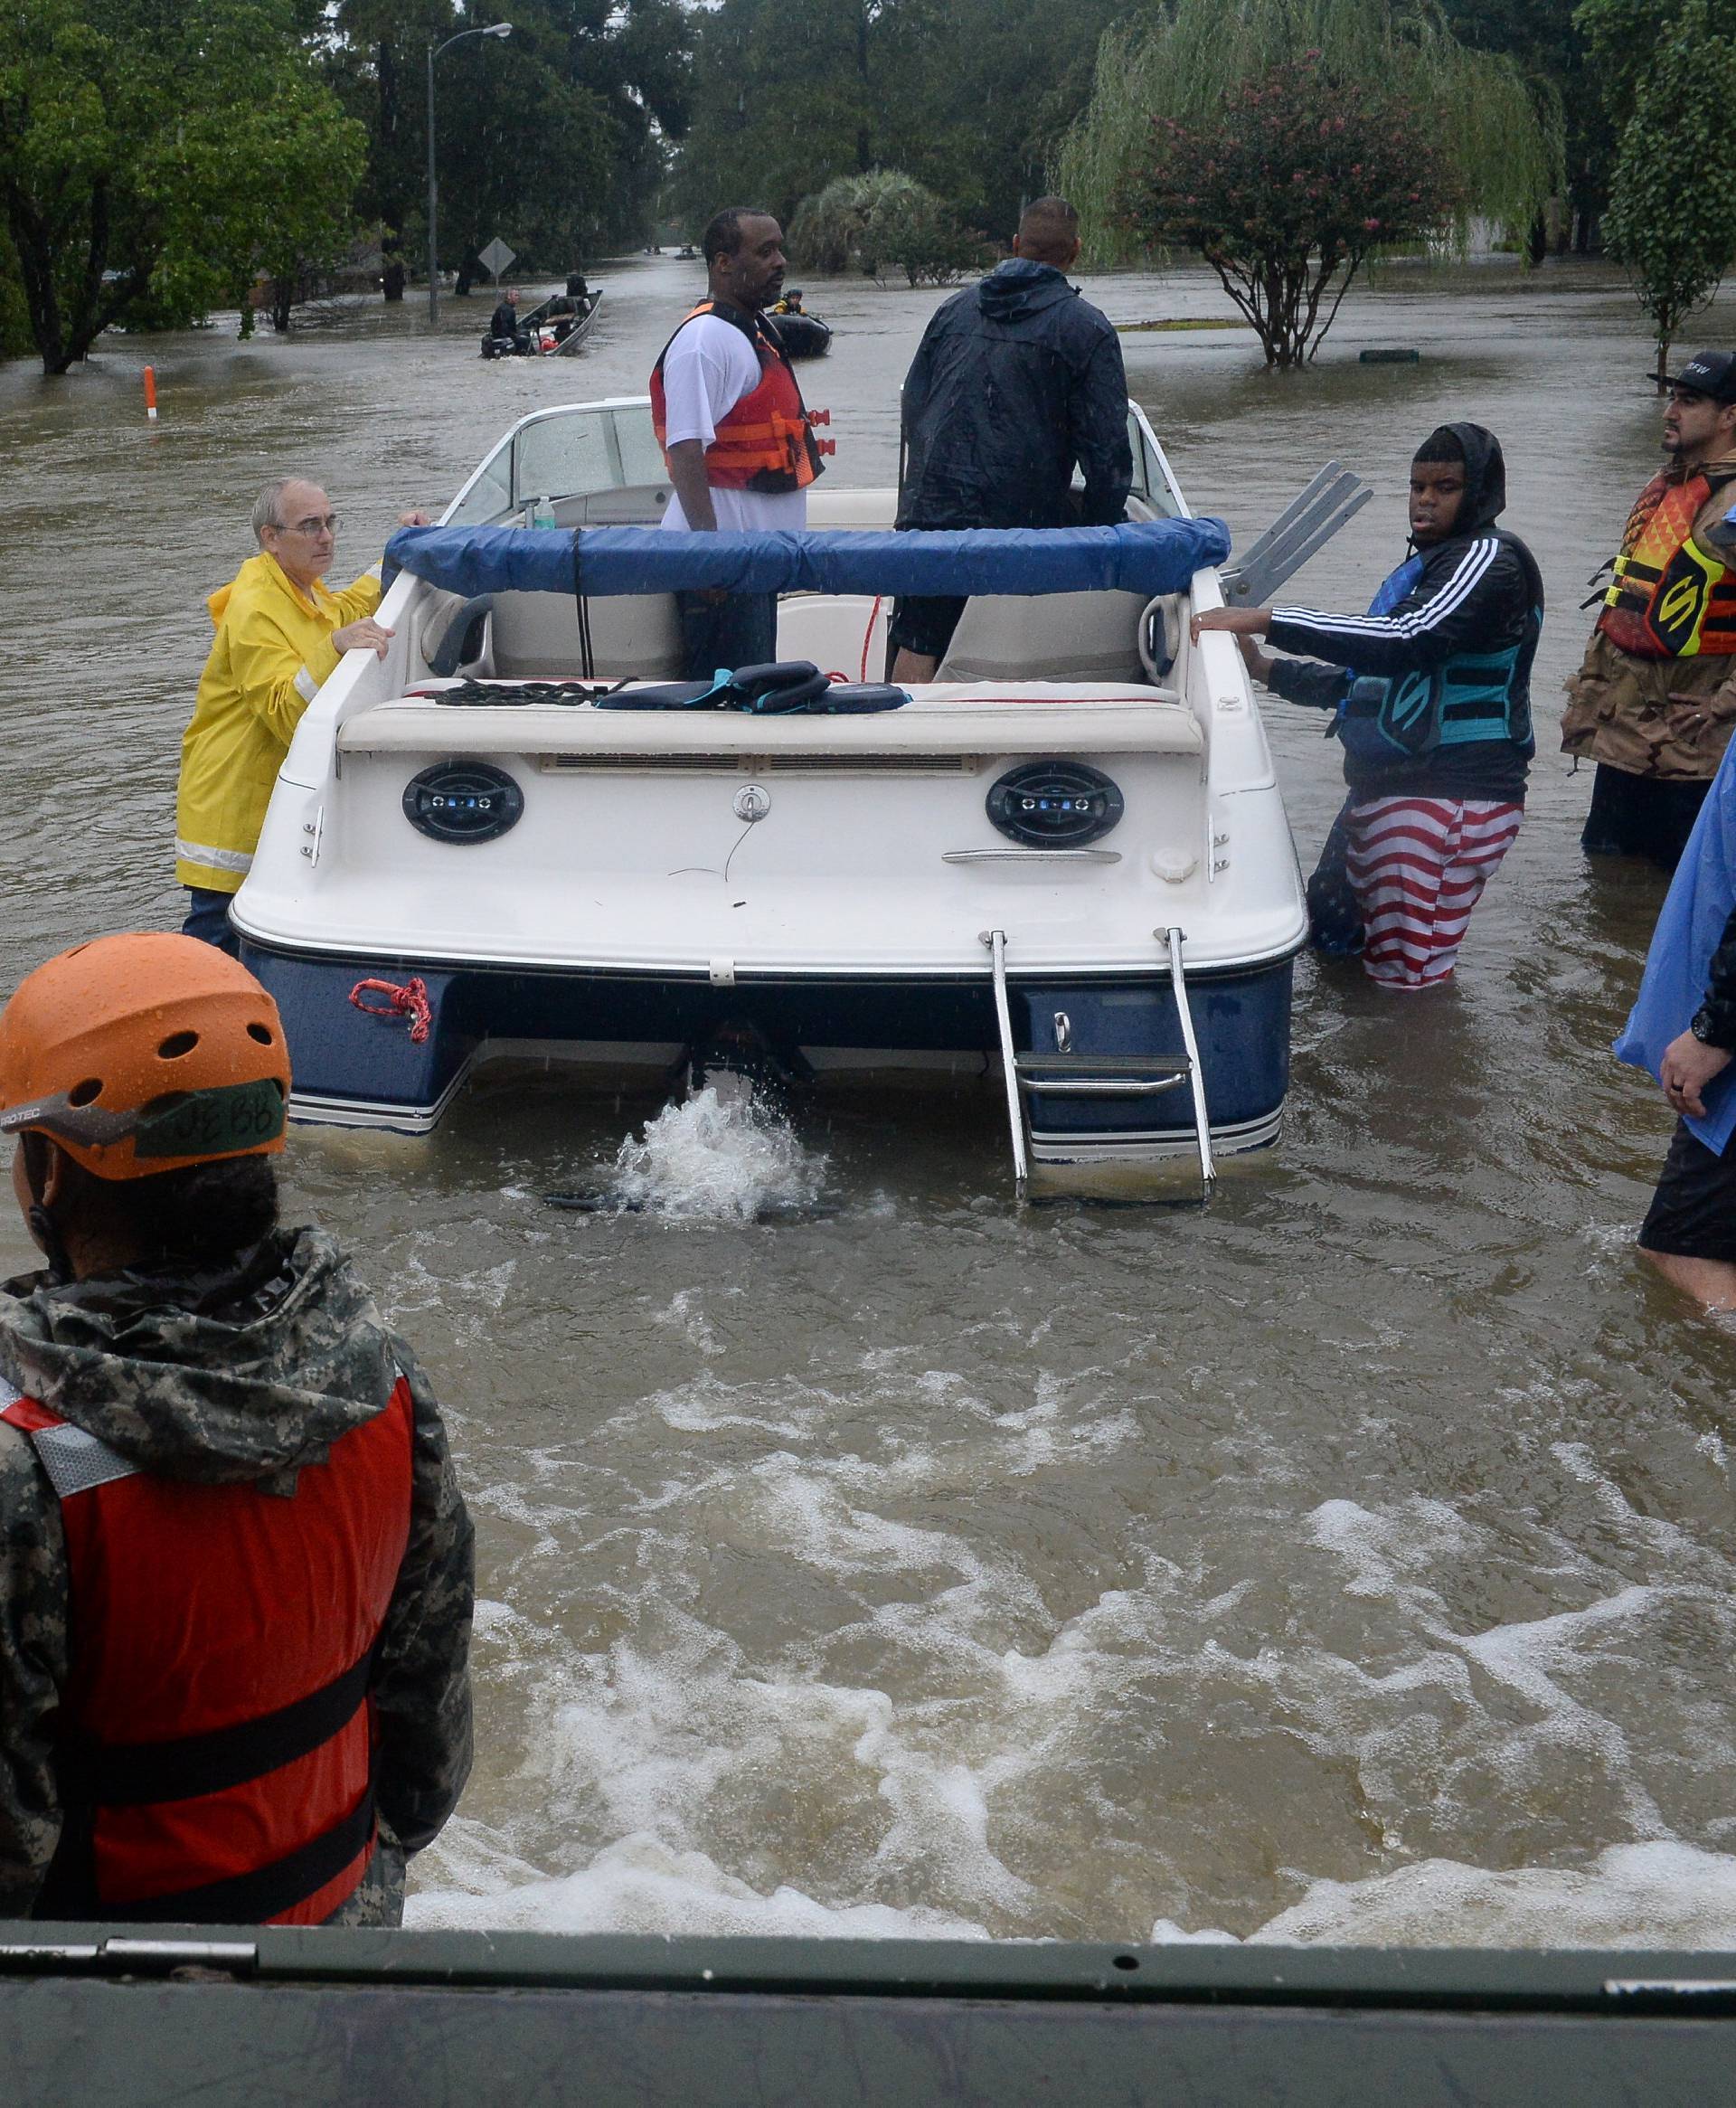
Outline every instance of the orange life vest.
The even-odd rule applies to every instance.
[[[821,473],[821,464],[798,383],[786,354],[760,316],[722,302],[706,300],[684,317],[682,328],[699,316],[714,313],[747,336],[760,364],[760,384],[741,399],[717,425],[715,438],[703,452],[707,479],[712,487],[784,494],[806,487]],[[666,409],[662,371],[674,335],[659,354],[649,381],[654,429],[667,464]]]
[[[1639,658],[1652,659],[1736,654],[1736,579],[1725,561],[1694,539],[1694,522],[1717,490],[1736,479],[1736,468],[1726,468],[1712,477],[1702,471],[1679,481],[1661,473],[1642,493],[1629,518],[1597,627],[1619,649]]]
[[[401,1375],[384,1409],[334,1443],[325,1463],[302,1468],[289,1498],[249,1484],[210,1484],[153,1475],[28,1398],[11,1398],[0,1416],[28,1436],[58,1497],[69,1564],[70,1677],[61,1698],[57,1769],[64,1813],[61,1843],[34,1909],[37,1917],[310,1924],[325,1920],[358,1889],[375,1850],[372,1683],[374,1652],[409,1539],[412,1432],[410,1386]]]

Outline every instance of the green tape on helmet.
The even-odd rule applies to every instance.
[[[139,1160],[222,1157],[239,1154],[277,1139],[284,1131],[288,1113],[284,1098],[274,1080],[267,1079],[198,1091],[158,1101],[139,1114],[135,1130],[135,1158]]]

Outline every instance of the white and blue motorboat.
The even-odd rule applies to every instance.
[[[683,1056],[741,1037],[816,1078],[926,1066],[984,1075],[1005,1098],[1017,1180],[1183,1160],[1209,1182],[1216,1156],[1274,1141],[1288,1088],[1292,962],[1307,931],[1302,885],[1266,738],[1240,656],[1225,634],[1188,642],[1189,610],[1222,603],[1225,530],[1191,514],[1145,417],[1130,410],[1136,474],[1127,526],[1042,534],[892,535],[893,492],[816,486],[803,536],[675,536],[652,532],[671,493],[642,398],[539,411],[519,421],[469,478],[437,527],[394,535],[382,619],[397,633],[386,659],[350,653],[301,719],[234,913],[245,959],[278,997],[293,1048],[296,1119],[426,1132],[479,1063],[532,1052],[615,1072],[676,1072]],[[891,595],[900,590],[972,594],[937,682],[882,710],[627,707],[683,673],[675,588],[709,583],[779,590],[778,652],[852,685],[882,678]],[[1321,540],[1319,507],[1297,509],[1278,557]]]

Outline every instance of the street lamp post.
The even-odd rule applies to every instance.
[[[437,45],[429,43],[427,57],[427,145],[429,310],[430,327],[439,322],[437,239],[438,191],[437,187],[434,65],[439,55],[452,45],[471,37],[505,38],[512,34],[511,23],[500,23],[484,27],[473,27],[456,33]]]

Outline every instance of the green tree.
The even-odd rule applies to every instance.
[[[1660,387],[1673,342],[1685,318],[1712,297],[1736,256],[1736,165],[1728,152],[1729,115],[1736,94],[1736,37],[1714,33],[1707,0],[1688,0],[1671,28],[1652,44],[1649,64],[1638,77],[1630,117],[1621,139],[1605,222],[1608,247],[1629,269],[1640,304],[1654,324]]]
[[[910,285],[950,283],[968,269],[986,260],[984,242],[964,227],[945,202],[901,170],[874,170],[864,175],[835,178],[817,196],[803,200],[790,221],[789,254],[798,269],[835,275],[854,268],[880,279],[888,267],[904,271]]]
[[[1021,203],[1044,190],[1056,142],[1089,99],[1098,36],[1126,0],[727,0],[699,16],[692,77],[692,122],[675,176],[675,202],[693,230],[723,203],[761,202],[788,222],[802,199],[819,196],[834,180],[896,167],[936,194],[968,224],[1004,238],[1012,232]]]
[[[529,0],[515,0],[514,34],[509,41],[476,40],[455,49],[440,64],[438,144],[440,189],[439,232],[443,262],[457,267],[457,293],[464,296],[479,272],[476,252],[498,234],[519,253],[522,269],[563,271],[576,263],[609,180],[616,133],[604,100],[573,79],[557,22]]]
[[[1156,118],[1146,159],[1130,170],[1126,218],[1142,241],[1193,247],[1213,266],[1226,291],[1260,334],[1269,366],[1291,367],[1314,355],[1370,248],[1425,240],[1447,226],[1456,198],[1427,118],[1403,98],[1360,85],[1354,95],[1313,55],[1280,65],[1230,90],[1209,123]]]
[[[64,373],[112,323],[186,321],[245,284],[266,260],[314,236],[320,247],[334,212],[331,157],[337,156],[337,190],[357,165],[358,143],[319,80],[297,17],[285,0],[198,0],[185,8],[166,0],[35,0],[31,14],[0,16],[0,194],[33,340],[48,374]]]
[[[1068,134],[1057,163],[1058,184],[1086,215],[1090,248],[1102,260],[1137,247],[1119,214],[1130,171],[1145,152],[1154,118],[1209,125],[1235,90],[1305,52],[1314,54],[1349,105],[1360,99],[1397,93],[1427,116],[1454,194],[1457,233],[1477,214],[1524,230],[1561,182],[1561,138],[1547,109],[1540,109],[1512,61],[1461,45],[1432,8],[1390,5],[1388,0],[1174,0],[1167,13],[1108,30],[1099,47],[1090,109]]]
[[[347,105],[369,128],[368,163],[358,203],[382,224],[389,298],[401,298],[407,256],[422,239],[426,177],[425,71],[427,50],[461,28],[507,19],[515,28],[510,43],[466,43],[440,61],[437,74],[442,247],[450,261],[466,230],[454,219],[479,176],[486,185],[487,209],[529,260],[564,268],[590,248],[644,237],[666,172],[668,142],[685,130],[692,30],[679,0],[508,0],[505,5],[455,14],[448,0],[336,0],[335,20],[343,39],[335,63]],[[493,127],[470,105],[501,92],[511,101],[511,123]]]
[[[405,250],[424,199],[426,162],[425,67],[427,51],[457,28],[448,0],[338,0],[335,20],[344,40],[334,59],[334,80],[348,110],[366,125],[368,141],[367,159],[357,199],[358,210],[381,223],[385,299],[401,301],[409,268]]]
[[[1587,252],[1607,199],[1618,127],[1610,124],[1575,15],[1576,0],[1441,0],[1443,15],[1457,39],[1474,50],[1506,55],[1520,68],[1537,107],[1562,137],[1564,188],[1556,235],[1557,249]],[[1540,211],[1533,222],[1530,249],[1533,260],[1541,260],[1546,247],[1545,216]]]

